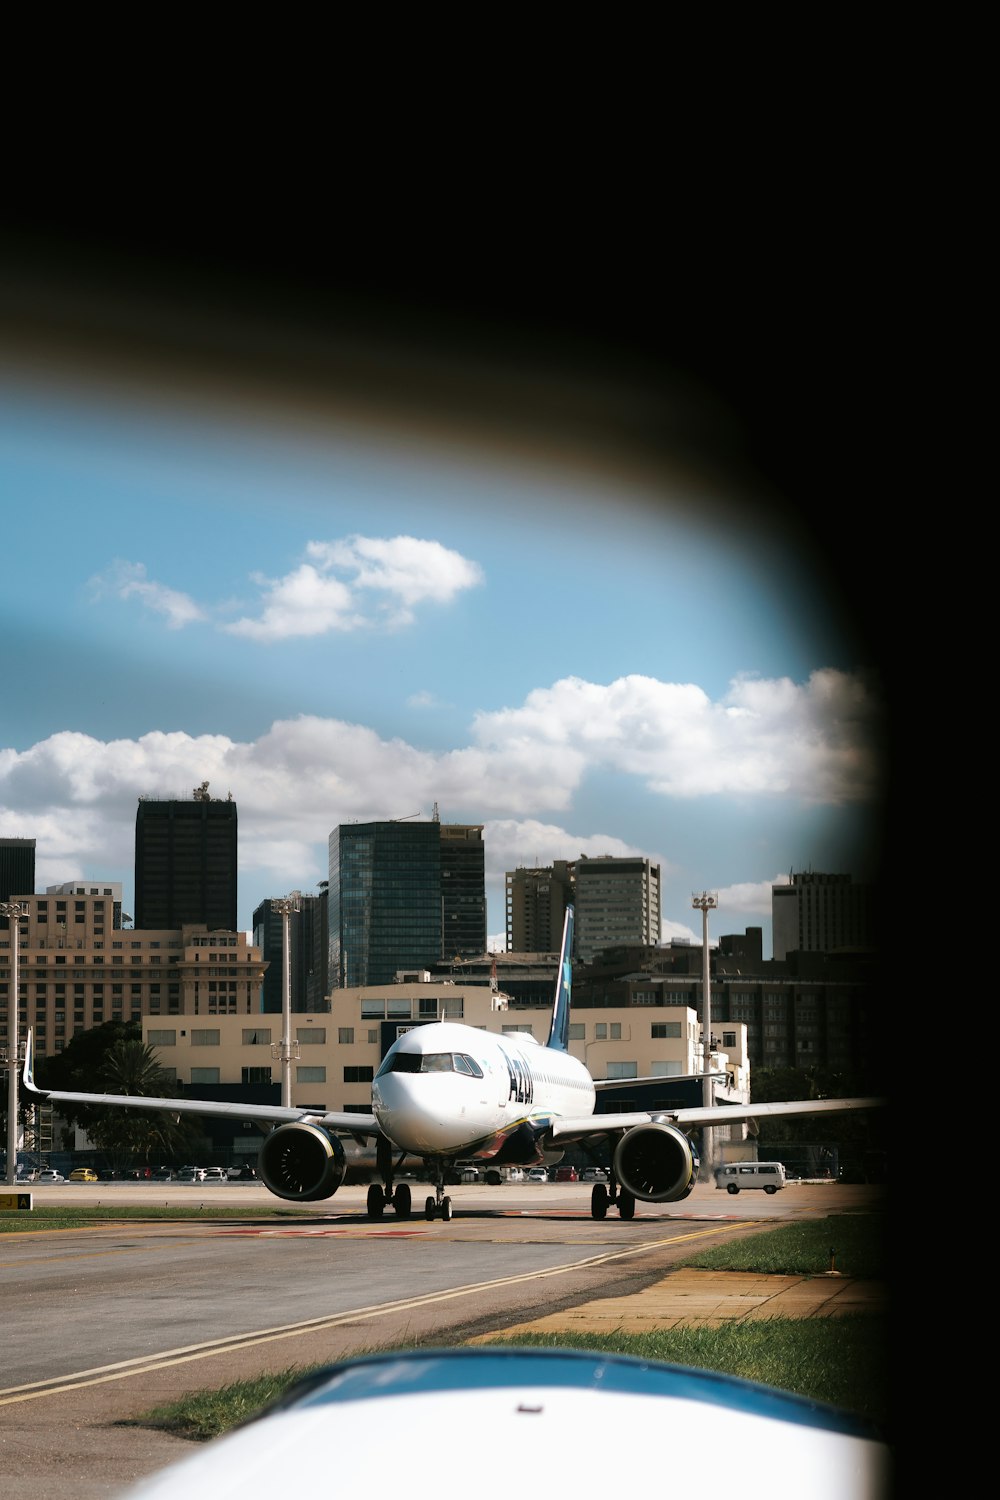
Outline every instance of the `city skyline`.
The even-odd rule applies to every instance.
[[[883,708],[876,672],[817,541],[803,524],[811,496],[774,508],[748,472],[669,453],[655,462],[465,430],[449,418],[419,421],[379,404],[330,398],[317,413],[283,387],[263,391],[128,373],[98,351],[45,365],[9,355],[0,370],[0,484],[7,499],[3,633],[18,646],[6,655],[0,779],[0,835],[37,839],[37,888],[82,877],[121,881],[131,911],[137,799],[189,797],[200,784],[239,805],[239,928],[250,931],[256,905],[297,888],[310,895],[327,876],[327,839],[337,824],[417,818],[484,825],[489,946],[504,946],[504,873],[586,855],[639,855],[662,865],[662,939],[702,937],[691,894],[717,891],[711,937],[760,925],[770,953],[770,885],[806,868],[871,878],[875,870]]]

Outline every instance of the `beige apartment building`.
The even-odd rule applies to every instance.
[[[438,1020],[452,1020],[495,1033],[529,1032],[542,1044],[548,1039],[551,1005],[512,1010],[488,985],[429,982],[409,982],[334,991],[327,1014],[296,1013],[291,1015],[292,1105],[343,1111],[369,1112],[371,1082],[386,1051],[399,1034],[413,1025]],[[197,1086],[281,1083],[281,1015],[199,1014],[191,1012],[178,1017],[143,1016],[143,1037],[178,1081],[196,1093]],[[700,1072],[700,1026],[695,1009],[685,1006],[591,1009],[570,1023],[570,1049],[597,1078],[650,1078],[688,1075]],[[749,1080],[745,1025],[717,1027],[723,1048],[712,1054],[713,1068],[725,1077],[717,1089],[719,1100],[748,1098]]]
[[[249,943],[245,933],[210,931],[202,924],[189,924],[178,930],[134,930],[116,925],[114,890],[110,885],[88,893],[57,889],[42,895],[14,896],[25,912],[19,920],[19,1028],[22,1035],[30,1026],[37,1056],[59,1053],[74,1035],[110,1020],[142,1020],[159,1017],[242,1017],[259,1014],[264,966],[260,950]],[[0,1051],[6,1041],[11,985],[11,933],[0,931]]]

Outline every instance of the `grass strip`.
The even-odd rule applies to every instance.
[[[827,1318],[754,1320],[713,1326],[695,1325],[638,1333],[502,1335],[476,1341],[505,1346],[589,1349],[717,1371],[778,1388],[831,1405],[889,1428],[888,1318],[882,1314],[860,1313]],[[885,1266],[883,1215],[867,1213],[790,1223],[694,1254],[680,1264],[698,1268],[747,1271],[762,1274],[823,1274],[828,1272],[832,1247],[840,1274],[882,1280]],[[196,1394],[168,1406],[156,1408],[135,1419],[135,1425],[159,1427],[198,1441],[214,1437],[260,1413],[314,1367],[291,1367],[279,1373]],[[354,1355],[433,1347],[431,1342],[413,1341],[383,1348],[359,1348]]]

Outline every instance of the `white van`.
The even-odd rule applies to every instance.
[[[736,1194],[742,1189],[762,1189],[770,1195],[786,1186],[786,1173],[782,1162],[734,1162],[719,1167],[715,1169],[716,1188],[725,1188],[730,1194]]]

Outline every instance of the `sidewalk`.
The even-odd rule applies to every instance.
[[[572,1332],[647,1331],[653,1328],[667,1329],[686,1323],[720,1324],[732,1321],[755,1321],[780,1317],[812,1318],[838,1316],[851,1313],[885,1310],[885,1285],[880,1282],[863,1282],[835,1273],[816,1275],[774,1275],[694,1269],[675,1271],[644,1290],[625,1297],[608,1297],[587,1302],[543,1318],[505,1328],[505,1334],[532,1332],[561,1333]]]

